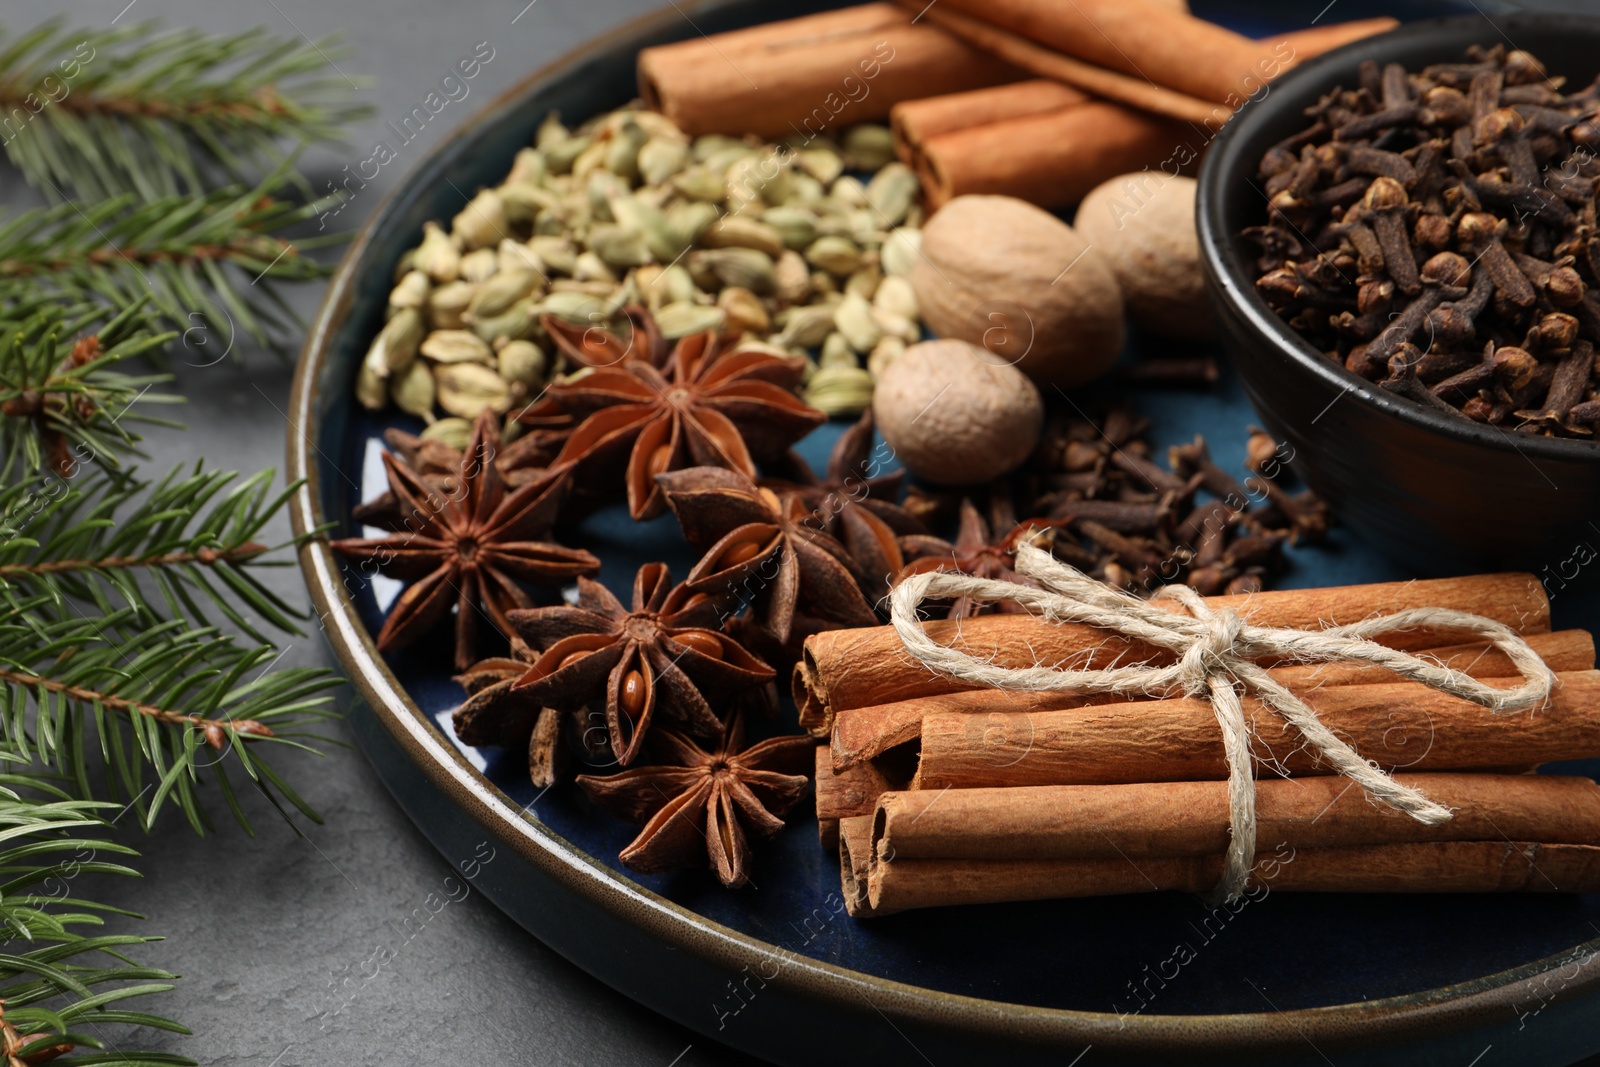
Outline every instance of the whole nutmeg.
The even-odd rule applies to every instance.
[[[981,345],[1040,384],[1070,387],[1089,382],[1110,370],[1124,344],[1123,301],[1115,277],[1103,257],[1074,230],[1044,210],[1008,196],[957,196],[923,226],[919,253],[909,276],[925,323],[935,334]]]
[[[1106,260],[1119,285],[1129,315],[1135,323],[1163,336],[1181,339],[1206,339],[1214,336],[1213,321],[1207,304],[1195,216],[1196,181],[1147,171],[1119,176],[1099,185],[1083,198],[1074,221],[1075,230]]]
[[[1041,430],[1044,407],[1038,390],[1025,374],[986,350],[965,341],[948,339],[913,344],[881,371],[873,397],[874,420],[888,445],[906,467],[924,479],[942,484],[965,485],[987,482],[1017,467],[1035,450]]]

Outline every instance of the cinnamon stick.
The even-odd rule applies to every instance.
[[[1498,620],[1525,634],[1549,632],[1549,601],[1535,576],[1511,573],[1306,590],[1288,590],[1209,598],[1208,606],[1235,610],[1247,621],[1260,626],[1314,628],[1324,623],[1349,623],[1372,615],[1428,606],[1456,609]],[[801,725],[819,738],[828,736],[834,711],[974,688],[930,671],[907,654],[891,626],[826,631],[808,638],[794,684]],[[1161,658],[1160,652],[1082,625],[1047,623],[1026,615],[992,615],[959,622],[932,622],[927,630],[934,639],[1004,666],[1029,666],[1039,663],[1070,663],[1086,669],[1102,668],[1118,660]],[[1419,632],[1390,634],[1383,643],[1400,648],[1421,649],[1442,644],[1439,634]]]
[[[1132,75],[1044,47],[1021,35],[938,4],[928,8],[921,18],[947,30],[951,35],[1030,73],[1067,84],[1103,99],[1120,103],[1154,114],[1193,123],[1211,124],[1212,129],[1220,128],[1232,111],[1214,101],[1167,88],[1140,75]]]
[[[1089,64],[1178,93],[1232,109],[1255,94],[1294,57],[1293,45],[1266,45],[1183,12],[1139,0],[1077,0],[1063,5],[1052,0],[942,0],[925,18],[954,11]]]
[[[987,715],[992,725],[996,718],[1022,712],[1057,710],[1124,702],[1111,694],[969,690],[840,711],[836,714],[831,739],[830,771],[837,774],[878,756],[896,746],[920,740],[923,719],[930,714]],[[1300,693],[1327,686],[1386,684],[1398,681],[1395,675],[1381,668],[1354,664],[1314,664],[1271,668],[1274,679]],[[1588,671],[1595,666],[1593,638],[1587,631],[1572,630],[1530,635],[1525,639],[1553,671]],[[1478,679],[1509,685],[1517,680],[1507,676],[1514,670],[1508,658],[1494,646],[1473,644],[1442,647],[1421,653]]]
[[[1104,859],[1221,854],[1229,844],[1228,786],[1223,781],[889,792],[878,798],[872,844],[877,854],[902,859]],[[1512,840],[1555,844],[1600,842],[1600,788],[1591,779],[1571,776],[1435,773],[1395,775],[1395,780],[1452,809],[1453,818],[1436,826],[1424,824],[1397,809],[1375,803],[1348,779],[1336,776],[1261,780],[1256,790],[1257,839],[1263,849],[1283,842],[1294,850],[1435,841]]]
[[[896,102],[1018,80],[1023,75],[1012,66],[911,15],[892,4],[879,2],[643,49],[638,60],[639,95],[690,135],[715,133],[813,137],[855,123],[885,118]]]
[[[1181,698],[1063,710],[984,716],[944,713],[927,715],[922,721],[920,762],[913,787],[930,789],[1001,786],[1221,780],[1227,774],[1220,731],[1213,709],[1203,700]],[[1432,770],[1512,766],[1600,756],[1600,671],[1564,672],[1546,708],[1507,715],[1413,683],[1330,687],[1305,696],[1306,702],[1332,730],[1384,770]],[[1251,724],[1253,753],[1273,771],[1295,775],[1326,773],[1295,728],[1251,696],[1243,700]]]
[[[878,796],[886,792],[904,788],[909,783],[910,773],[894,775],[888,769],[869,762],[860,762],[847,770],[836,772],[827,745],[818,745],[815,764],[814,793],[818,819],[835,820],[874,813]]]
[[[1009,195],[1047,208],[1075,204],[1094,187],[1115,176],[1152,167],[1173,175],[1192,172],[1204,145],[1186,123],[1107,102],[1093,102],[937,135],[924,140],[914,166],[929,210],[936,210],[959,195]]]
[[[920,147],[929,138],[953,131],[988,125],[1001,121],[1055,111],[1087,102],[1092,98],[1087,93],[1050,79],[1030,79],[1006,84],[896,103],[890,111],[890,127],[895,136],[896,150],[903,162],[912,165],[919,154]]]
[[[1257,897],[1267,892],[1600,892],[1600,846],[1519,842],[1498,838],[1485,841],[1433,842],[1261,852],[1247,895]],[[924,907],[1165,891],[1203,893],[1215,888],[1224,866],[1220,855],[1149,858],[1132,863],[1122,859],[1050,860],[872,859],[864,905],[852,907],[854,897],[845,893],[847,911],[859,918]]]
[[[1401,23],[1393,17],[1376,17],[1310,27],[1262,39],[1266,42],[1286,42],[1292,47],[1293,55],[1285,64],[1288,68],[1334,49],[1396,28]]]

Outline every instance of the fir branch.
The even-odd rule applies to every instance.
[[[281,654],[268,645],[241,644],[212,627],[193,627],[179,619],[151,625],[146,614],[133,607],[98,618],[87,615],[44,621],[25,602],[0,612],[0,744],[25,761],[38,760],[62,775],[81,798],[97,795],[90,781],[89,752],[94,745],[105,762],[106,798],[124,800],[149,828],[168,803],[177,804],[198,833],[211,827],[198,790],[207,779],[214,780],[224,801],[246,832],[251,829],[236,796],[227,765],[235,761],[244,775],[280,809],[279,796],[317,822],[320,818],[266,762],[262,747],[276,744],[316,752],[308,742],[330,740],[309,732],[315,723],[333,717],[324,693],[338,682],[325,670],[306,668],[271,670]]]
[[[338,70],[337,60],[346,54],[332,37],[316,42],[278,37],[260,29],[221,37],[189,29],[163,33],[153,22],[85,33],[56,20],[14,38],[0,32],[0,133],[7,155],[32,184],[64,200],[71,189],[92,200],[129,192],[148,200],[203,192],[220,184],[242,183],[282,162],[283,146],[342,141],[342,127],[372,112],[349,99],[359,85]]]
[[[94,460],[112,471],[120,471],[128,456],[141,455],[130,422],[176,425],[131,410],[135,402],[172,403],[182,398],[149,390],[170,378],[166,375],[132,375],[113,369],[116,364],[164,345],[176,335],[151,333],[141,300],[92,330],[105,313],[93,304],[66,309],[56,302],[12,309],[0,324],[0,477],[31,476],[44,467],[62,477],[71,477],[80,461]]]
[[[206,471],[198,463],[186,475],[180,467],[155,484],[91,476],[70,483],[58,478],[0,489],[0,600],[17,607],[42,600],[44,617],[55,619],[77,612],[82,603],[103,616],[131,607],[148,619],[177,618],[198,626],[211,625],[203,601],[250,637],[264,644],[269,640],[241,609],[247,608],[278,630],[299,635],[297,621],[308,616],[276,595],[253,572],[282,564],[257,538],[298,484],[273,492],[274,471],[268,470],[239,481],[233,472]],[[152,603],[146,584],[153,586],[160,605]]]
[[[65,204],[22,212],[0,220],[0,301],[31,303],[50,298],[74,304],[98,301],[120,309],[146,301],[160,319],[183,332],[185,344],[197,353],[216,336],[224,349],[205,365],[218,361],[241,331],[263,345],[284,348],[298,324],[274,285],[323,278],[329,270],[305,253],[345,240],[340,234],[286,240],[274,233],[317,216],[324,203],[295,204],[276,199],[288,175],[287,164],[254,189],[231,188],[200,196],[182,196],[141,203],[131,194],[90,205]]]
[[[190,1031],[169,1019],[126,1007],[128,1001],[171,990],[173,974],[132,963],[124,953],[156,938],[97,932],[106,915],[133,915],[127,911],[70,895],[73,881],[83,874],[137,876],[137,872],[116,860],[134,851],[101,836],[110,826],[101,813],[115,804],[74,799],[30,776],[0,775],[0,970],[0,1044],[9,1064],[39,1064],[66,1052],[78,1053],[62,1063],[191,1064],[186,1057],[106,1046],[105,1027],[144,1026],[185,1034]],[[17,754],[0,750],[0,761],[13,761]]]

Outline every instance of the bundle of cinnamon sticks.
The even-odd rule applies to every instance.
[[[1135,700],[1064,693],[1018,693],[963,687],[911,660],[891,627],[828,632],[809,638],[794,684],[804,723],[818,738],[816,797],[825,846],[838,848],[847,907],[862,918],[918,907],[1162,890],[1205,891],[1216,886],[1228,840],[1227,770],[1220,727],[1209,703],[1190,698]],[[1362,756],[1456,813],[1450,821],[1431,827],[1378,803],[1314,758],[1291,725],[1247,698],[1257,775],[1257,883],[1289,891],[1600,891],[1600,788],[1588,779],[1528,773],[1544,762],[1600,756],[1600,680],[1590,633],[1551,630],[1548,599],[1530,574],[1499,575],[1209,598],[1257,626],[1311,628],[1426,606],[1451,608],[1494,619],[1515,629],[1560,679],[1547,706],[1507,716],[1368,665],[1263,664]],[[1132,659],[1161,662],[1163,653],[1097,630],[1020,615],[995,615],[927,627],[934,639],[1007,667],[1046,664],[1092,669]],[[1480,639],[1429,631],[1404,631],[1384,640],[1501,688],[1519,681],[1506,654]]]
[[[1257,41],[1190,15],[1183,0],[943,0],[935,5],[906,1],[869,4],[643,50],[639,58],[640,95],[690,133],[754,134],[808,141],[856,123],[890,118],[901,158],[919,174],[930,210],[960,194],[981,193],[1017,196],[1048,207],[1066,206],[1109,177],[1140,169],[1189,172],[1212,136],[1241,104],[1266,92],[1270,79],[1309,57],[1397,25],[1388,18],[1318,26]]]

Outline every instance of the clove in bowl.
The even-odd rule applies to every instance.
[[[1596,401],[1594,352],[1600,349],[1600,296],[1583,293],[1583,249],[1598,179],[1585,197],[1567,177],[1600,165],[1600,125],[1594,159],[1563,167],[1546,142],[1525,153],[1540,121],[1581,143],[1588,115],[1600,115],[1600,17],[1524,14],[1499,19],[1515,50],[1479,15],[1423,21],[1328,53],[1289,72],[1241,110],[1211,143],[1200,176],[1197,210],[1203,263],[1221,341],[1269,432],[1294,447],[1297,471],[1356,535],[1416,574],[1513,567],[1538,570],[1571,557],[1574,545],[1600,541],[1600,401]],[[1432,68],[1450,91],[1431,92],[1404,76]],[[1451,107],[1465,107],[1466,144],[1447,136]],[[1550,114],[1571,97],[1567,119]],[[1440,199],[1442,184],[1466,188]]]

